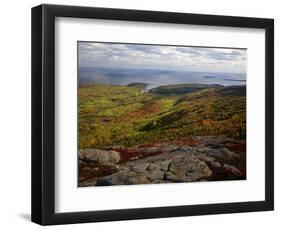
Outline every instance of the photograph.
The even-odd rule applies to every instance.
[[[275,147],[274,90],[274,25],[276,21],[273,17],[253,10],[248,4],[250,12],[237,15],[233,6],[229,13],[221,11],[219,15],[205,14],[195,9],[181,7],[176,11],[162,11],[156,3],[154,9],[151,3],[147,8],[129,7],[124,4],[118,8],[97,6],[42,4],[31,8],[31,101],[29,114],[31,118],[31,164],[31,180],[31,221],[40,225],[75,224],[161,218],[188,217],[200,220],[199,216],[212,215],[212,219],[218,215],[239,213],[240,217],[248,220],[248,226],[252,226],[253,221],[249,219],[248,212],[274,211],[274,205],[274,151]],[[268,226],[268,221],[263,221],[256,226]],[[7,100],[8,105],[19,105]],[[235,221],[242,224],[245,229],[245,221]],[[253,219],[257,220],[257,214],[252,213]],[[11,95],[10,88],[4,87],[9,89],[5,95]],[[16,48],[27,49],[25,45]],[[9,130],[14,133],[8,122]]]
[[[77,41],[78,120],[78,187],[97,186],[151,184],[157,184],[187,182],[201,182],[235,180],[246,180],[246,95],[247,49],[243,48],[219,47],[204,47],[150,44],[140,44],[82,41]]]

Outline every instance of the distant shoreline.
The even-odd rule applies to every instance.
[[[246,82],[246,80],[232,79],[223,79],[226,81],[233,81],[242,82]]]
[[[203,76],[203,78],[218,78],[215,76]]]
[[[82,86],[80,87],[91,85],[102,85],[115,86],[134,87],[139,88],[141,91],[141,93],[146,93],[151,92],[156,89],[160,88],[173,87],[177,88],[178,87],[185,87],[198,88],[196,87],[203,88],[213,88],[211,87],[218,88],[225,88],[242,87],[246,87],[246,85],[245,84],[241,85],[227,85],[227,86],[219,84],[211,84],[191,83],[173,84],[159,85],[151,84],[147,83],[137,82],[130,83],[126,85],[117,84],[103,83],[92,83],[88,82],[90,83],[79,83],[79,87]]]

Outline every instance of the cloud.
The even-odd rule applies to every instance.
[[[126,44],[106,43],[84,42],[79,42],[79,67],[86,67],[131,68],[163,69],[171,69],[197,71],[208,71],[242,73],[246,72],[246,49],[216,48],[172,46],[150,45]]]

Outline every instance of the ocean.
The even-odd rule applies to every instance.
[[[196,84],[218,84],[226,86],[233,85],[246,85],[246,74],[234,73],[203,72],[183,71],[166,70],[144,69],[117,69],[86,67],[82,67],[84,68],[79,68],[78,75],[78,80],[79,84],[98,83],[110,84],[117,85],[126,85],[132,83],[139,82],[148,84],[147,89],[148,90],[155,87],[163,85],[178,84],[185,84],[189,83]]]

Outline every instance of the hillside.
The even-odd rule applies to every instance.
[[[171,95],[175,94],[176,95],[189,93],[199,91],[203,89],[212,88],[217,88],[215,89],[222,88],[224,87],[222,85],[214,84],[210,85],[204,84],[175,84],[173,85],[166,85],[157,87],[150,90],[151,94],[152,93],[163,95]]]
[[[234,138],[238,140],[244,140],[246,137],[246,86],[232,86],[226,87],[219,85],[186,84],[178,85],[161,86],[153,89],[146,93],[141,93],[145,83],[134,83],[127,86],[123,86],[100,84],[80,85],[79,90],[79,149],[92,148],[103,148],[107,146],[120,145],[120,146],[129,147],[141,144],[152,144],[158,141],[175,141],[182,138],[204,135],[223,135]]]

